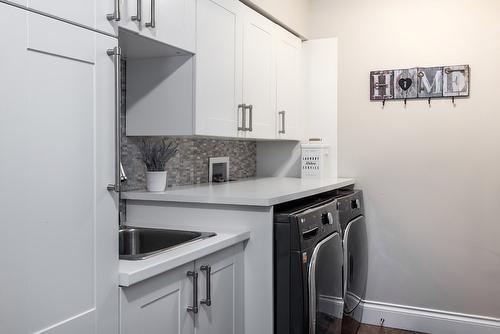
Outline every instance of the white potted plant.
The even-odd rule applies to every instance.
[[[165,139],[161,139],[160,141],[156,141],[150,138],[144,138],[140,143],[141,160],[146,164],[146,176],[147,190],[151,192],[160,192],[165,191],[167,184],[167,172],[165,168],[166,163],[177,153],[177,146]]]

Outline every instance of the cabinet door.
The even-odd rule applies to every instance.
[[[299,125],[300,86],[300,60],[301,40],[295,36],[281,28],[278,28],[276,38],[276,93],[277,99],[276,103],[277,107],[277,138],[282,139],[294,139],[301,140]]]
[[[196,135],[207,135],[235,137],[238,133],[238,126],[241,122],[242,110],[237,107],[242,103],[241,81],[242,77],[242,4],[236,0],[197,0],[196,68]]]
[[[114,102],[113,61],[104,52],[117,44],[116,39],[99,35],[87,30],[4,4],[0,4],[0,27],[4,44],[10,45],[0,53],[0,97],[2,104],[0,115],[0,148],[3,162],[0,167],[0,195],[2,218],[6,223],[0,236],[0,251],[10,256],[0,258],[2,270],[2,287],[0,309],[0,333],[117,333],[118,279],[117,227],[118,215],[116,194],[106,191],[106,185],[113,181],[113,118]]]
[[[247,137],[254,138],[272,139],[276,138],[275,131],[276,118],[275,105],[276,96],[275,75],[275,71],[273,51],[274,31],[275,25],[270,21],[261,15],[249,8],[245,7],[244,33],[243,46],[243,103],[252,106],[252,109],[247,109],[247,124],[253,129],[247,133]]]
[[[13,0],[14,3],[30,8],[82,25],[111,34],[117,35],[117,20],[107,20],[107,15],[115,13],[115,6],[119,3],[115,0],[29,0]]]
[[[191,262],[168,272],[151,278],[130,287],[121,288],[120,299],[120,314],[121,334],[192,334],[194,330],[194,316],[186,310],[193,302],[193,280],[187,276],[187,271],[194,271],[194,264]]]
[[[159,41],[194,53],[195,47],[196,13],[196,7],[195,0],[142,0],[143,6],[143,20],[140,29],[142,35],[155,39]],[[154,21],[154,27],[147,27],[147,24]]]
[[[199,279],[200,303],[200,307],[195,328],[195,333],[200,334],[243,334],[243,245],[239,244],[196,261],[196,269],[200,274]],[[210,297],[210,305],[205,301]],[[209,281],[207,273],[210,271]],[[210,293],[206,292],[209,286]],[[211,268],[208,272],[207,268]]]

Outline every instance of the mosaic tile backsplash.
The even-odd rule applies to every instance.
[[[239,179],[256,176],[256,141],[229,140],[195,137],[155,137],[155,141],[167,138],[178,145],[178,153],[166,165],[168,177],[168,187],[175,186],[188,185],[208,182],[209,158],[228,156],[230,161],[230,179]],[[140,158],[139,143],[143,137],[129,137],[125,136],[126,122],[126,62],[122,61],[122,161],[128,180],[123,186],[124,190],[142,190],[146,188],[145,173],[146,169]]]
[[[238,179],[256,176],[256,143],[247,141],[238,141],[200,138],[166,137],[168,139],[178,145],[178,153],[166,165],[168,186],[175,186],[195,184],[208,182],[209,162],[209,157],[218,157],[227,156],[230,160],[230,179]],[[126,137],[122,154],[122,160],[128,180],[124,186],[125,190],[132,190],[145,189],[146,182],[145,175],[146,169],[143,163],[140,159],[139,143],[142,137]],[[153,140],[159,140],[163,137],[158,137]]]

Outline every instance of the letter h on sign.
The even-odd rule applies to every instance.
[[[394,95],[394,71],[375,71],[370,73],[370,96],[371,100],[382,100],[393,99]]]

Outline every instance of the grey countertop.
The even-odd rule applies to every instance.
[[[218,234],[213,237],[202,240],[186,245],[158,254],[146,259],[136,261],[120,260],[119,267],[119,285],[123,287],[127,287],[187,263],[249,239],[251,233],[247,230],[239,231],[213,231]],[[196,230],[191,227],[190,230]]]
[[[355,180],[351,178],[340,178],[306,179],[286,177],[268,177],[264,178],[251,178],[238,181],[223,183],[203,184],[170,188],[164,192],[131,191],[122,193],[122,198],[130,200],[177,202],[211,204],[242,205],[255,206],[270,206],[313,195],[345,187],[354,184]]]

